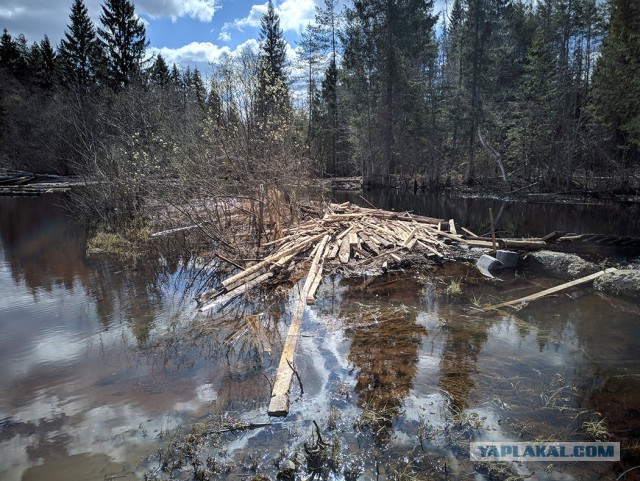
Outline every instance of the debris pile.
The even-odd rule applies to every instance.
[[[271,249],[271,254],[260,261],[223,281],[220,288],[207,291],[199,297],[201,312],[224,304],[239,295],[261,284],[278,274],[289,275],[305,258],[312,263],[308,274],[309,290],[305,300],[311,305],[324,273],[338,269],[348,273],[358,272],[370,268],[385,269],[392,265],[401,263],[413,255],[435,260],[449,255],[456,242],[490,248],[491,242],[470,240],[457,232],[455,222],[416,215],[355,206],[348,203],[329,205],[324,215],[303,222],[287,230],[284,236],[263,246]]]

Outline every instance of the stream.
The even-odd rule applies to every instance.
[[[316,441],[313,421],[317,422],[331,455],[318,472],[318,479],[350,479],[354,471],[363,479],[468,479],[613,480],[640,462],[640,299],[619,298],[582,287],[531,304],[521,310],[484,314],[476,306],[522,297],[562,281],[520,272],[493,282],[482,277],[473,266],[459,262],[436,268],[399,271],[374,279],[327,277],[305,315],[295,365],[301,382],[295,380],[289,417],[269,419],[265,410],[295,301],[295,291],[261,292],[208,315],[197,314],[194,296],[209,285],[208,269],[185,249],[158,248],[158,254],[130,268],[110,258],[86,256],[84,230],[59,205],[63,198],[50,194],[37,198],[0,197],[0,480],[45,480],[166,479],[167,448],[180,432],[241,422],[271,425],[217,434],[209,447],[200,447],[213,479],[248,479],[258,471],[275,479],[277,460],[292,459],[301,462],[299,480],[308,477],[303,444]],[[638,205],[543,204],[409,194],[367,193],[367,200],[380,207],[450,218],[482,235],[487,229],[487,209],[492,206],[500,235],[541,236],[555,230],[640,236]],[[598,438],[622,443],[622,462],[521,463],[517,465],[477,466],[469,461],[469,441],[591,441]],[[187,464],[173,472],[177,479],[193,479],[193,469]],[[364,202],[353,194],[338,193],[334,200]],[[620,479],[634,479],[638,469]]]

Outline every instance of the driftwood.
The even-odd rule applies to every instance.
[[[289,396],[294,373],[293,362],[298,341],[300,328],[311,287],[315,280],[316,276],[321,277],[321,262],[325,247],[331,236],[325,234],[317,249],[296,306],[281,357],[273,386],[271,398],[267,413],[271,416],[286,416],[289,411]]]
[[[485,310],[496,310],[505,307],[518,305],[533,301],[541,298],[567,289],[594,280],[603,275],[608,273],[617,271],[617,268],[609,268],[590,275],[556,286],[522,298],[502,303],[497,305],[486,307]]]

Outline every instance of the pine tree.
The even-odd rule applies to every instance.
[[[98,31],[106,57],[107,72],[108,80],[114,88],[120,88],[129,84],[138,76],[141,70],[141,64],[148,43],[146,39],[144,25],[140,19],[135,17],[135,9],[133,3],[128,0],[106,0],[102,7],[102,14],[100,18],[102,26]]]
[[[60,44],[59,53],[67,81],[85,88],[95,83],[96,79],[96,73],[99,67],[101,53],[100,44],[96,35],[95,27],[89,16],[88,11],[82,0],[74,0],[69,18],[71,22],[67,27],[67,31]]]
[[[269,0],[267,11],[262,18],[261,23],[260,39],[261,43],[260,60],[259,89],[258,112],[257,118],[264,123],[276,116],[286,115],[290,105],[288,82],[286,68],[286,43],[283,37],[283,32],[280,27],[280,19],[274,8],[272,0]]]

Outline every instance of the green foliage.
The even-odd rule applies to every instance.
[[[260,85],[257,116],[260,120],[260,126],[268,130],[276,124],[283,122],[287,117],[290,106],[289,90],[286,69],[287,65],[286,58],[286,44],[280,24],[279,16],[275,11],[272,0],[269,0],[267,11],[261,20],[260,39],[261,43],[260,52],[260,68],[259,85]]]
[[[82,0],[74,0],[70,15],[70,23],[60,44],[59,55],[64,69],[66,82],[72,85],[77,85],[84,89],[94,84],[96,80],[96,76],[101,66],[101,51],[100,44],[96,35],[95,27],[89,16],[88,11]]]
[[[611,9],[608,35],[605,39],[594,77],[593,108],[596,118],[602,125],[610,147],[622,161],[625,166],[637,166],[640,160],[640,59],[637,54],[640,50],[640,4],[634,0],[611,0]]]
[[[114,88],[120,88],[127,85],[139,76],[141,69],[141,62],[144,56],[147,45],[144,23],[135,15],[135,8],[132,2],[128,0],[105,0],[100,18],[102,27],[98,29],[101,44],[106,57],[106,78]]]

